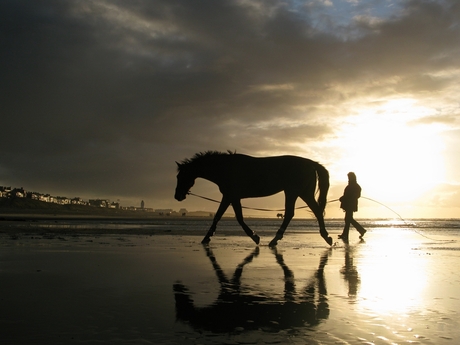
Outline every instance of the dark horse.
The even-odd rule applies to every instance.
[[[293,156],[283,156],[258,158],[229,152],[223,153],[212,151],[197,153],[193,158],[177,163],[178,168],[177,183],[175,194],[175,199],[181,201],[185,199],[196,178],[203,178],[217,184],[223,196],[219,207],[215,215],[213,222],[202,243],[208,243],[215,232],[217,224],[231,203],[237,220],[245,232],[258,245],[261,238],[244,223],[242,211],[241,199],[246,198],[270,196],[284,190],[285,196],[285,215],[281,226],[269,245],[276,246],[278,241],[283,238],[283,234],[294,215],[295,202],[299,196],[314,213],[318,221],[321,235],[329,245],[332,245],[332,239],[326,230],[323,218],[329,186],[329,173],[322,165],[309,159]],[[318,179],[319,196],[317,202],[314,196]]]

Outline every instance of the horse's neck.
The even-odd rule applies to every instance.
[[[202,173],[197,176],[197,177],[205,179],[218,185],[220,184],[220,180],[219,177],[214,174],[206,172],[207,173]]]
[[[205,179],[210,181],[216,184],[220,184],[220,179],[222,175],[221,169],[218,168],[214,165],[209,165],[205,167],[203,167],[197,171],[197,177]]]

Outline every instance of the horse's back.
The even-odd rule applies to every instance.
[[[235,155],[231,156],[231,162],[225,168],[226,179],[221,184],[222,190],[232,194],[239,194],[242,198],[249,197],[268,196],[285,190],[298,190],[309,187],[315,188],[316,182],[316,174],[315,170],[318,163],[302,157],[294,156],[254,157],[244,155]]]
[[[261,170],[268,173],[280,170],[285,172],[289,171],[290,174],[297,171],[315,170],[319,164],[316,162],[309,159],[297,156],[289,155],[265,157],[251,157],[253,156],[235,154],[235,162],[241,167],[245,169],[256,169],[260,174]]]

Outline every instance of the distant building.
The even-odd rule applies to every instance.
[[[119,209],[120,207],[119,203],[117,202],[112,202],[107,206],[110,208],[115,209]]]
[[[39,200],[40,196],[40,194],[36,192],[27,192],[26,194],[26,198],[34,200]]]
[[[144,202],[142,199],[141,203],[141,207],[140,205],[141,209],[144,209]]]
[[[10,195],[9,194],[12,190],[12,188],[10,187],[0,186],[0,197],[6,198]]]
[[[101,199],[91,199],[89,200],[89,204],[90,206],[99,207],[108,207],[110,202],[109,200]]]
[[[48,194],[42,194],[40,195],[39,196],[39,200],[45,202],[52,202],[52,197]]]
[[[80,205],[88,205],[88,202],[83,201],[83,199],[79,197],[74,197],[76,198],[71,199],[71,204]]]
[[[159,214],[160,215],[169,215],[174,211],[171,209],[155,209],[155,211],[154,212]]]
[[[9,197],[12,197],[25,198],[27,193],[22,187],[20,188],[15,188],[9,192]]]
[[[57,196],[55,202],[56,203],[62,205],[64,205],[71,204],[71,200],[69,198],[65,197]]]

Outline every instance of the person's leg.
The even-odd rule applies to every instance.
[[[352,214],[353,216],[353,212],[347,211],[346,210],[345,217],[345,223],[344,228],[341,235],[339,235],[339,239],[340,238],[343,240],[348,241],[349,234],[349,230],[350,224],[353,219]]]
[[[366,232],[366,231],[362,225],[357,222],[353,217],[351,220],[351,223],[356,229],[360,234],[360,238],[362,238]]]

